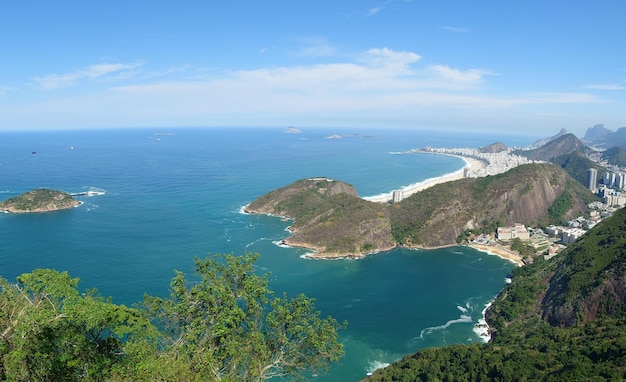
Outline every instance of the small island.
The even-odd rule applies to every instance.
[[[33,190],[6,200],[0,203],[0,211],[11,213],[40,213],[68,209],[79,205],[80,203],[69,194],[64,192],[42,188]]]

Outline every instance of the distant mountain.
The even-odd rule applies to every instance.
[[[587,130],[584,140],[586,144],[603,148],[610,148],[616,146],[626,148],[626,127],[622,127],[614,132],[606,128],[602,125],[597,125]]]
[[[504,144],[499,142],[496,142],[480,148],[477,150],[482,153],[497,153],[507,151],[508,147]]]
[[[613,133],[613,131],[605,128],[603,124],[597,124],[592,127],[588,128],[582,141],[587,141],[591,142],[594,141],[599,140]]]
[[[587,148],[584,143],[573,134],[567,133],[549,141],[545,144],[538,148],[530,150],[517,150],[512,153],[526,157],[532,160],[538,160],[549,161],[560,156],[569,154],[575,151],[586,151]]]
[[[615,165],[621,167],[626,167],[626,149],[621,147],[615,146],[603,152],[601,159],[605,161],[611,165]]]
[[[532,147],[539,147],[543,146],[551,141],[552,141],[565,135],[569,133],[566,129],[562,128],[556,135],[547,138],[541,139],[533,143]]]

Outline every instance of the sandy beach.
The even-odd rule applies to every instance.
[[[485,164],[479,160],[467,157],[457,156],[457,157],[462,159],[467,163],[464,167],[452,173],[446,174],[439,177],[432,178],[413,184],[401,189],[403,193],[403,198],[405,198],[416,193],[439,184],[462,179],[464,176],[464,171],[466,167],[473,171],[483,168]],[[386,203],[392,199],[392,193],[368,197],[364,198],[364,199],[375,202]]]
[[[472,243],[473,244],[468,244],[468,246],[477,250],[490,254],[495,255],[512,262],[519,266],[523,266],[524,264],[521,257],[517,253],[512,251],[507,248],[500,245],[493,246],[489,245],[484,245]]]

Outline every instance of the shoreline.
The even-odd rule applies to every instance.
[[[521,256],[518,254],[500,245],[496,246],[487,245],[471,243],[470,244],[466,244],[466,246],[473,248],[481,252],[487,253],[489,255],[494,255],[511,262],[515,264],[520,267],[525,265]]]
[[[458,170],[436,177],[429,178],[419,182],[403,187],[398,190],[394,190],[390,192],[372,196],[364,197],[361,199],[379,203],[387,203],[392,200],[394,191],[401,191],[403,194],[403,199],[416,193],[442,183],[459,180],[464,178],[465,169],[468,169],[474,172],[480,169],[484,168],[485,164],[481,161],[476,159],[458,155],[434,153],[433,154],[453,156],[461,159],[465,162],[465,166]]]

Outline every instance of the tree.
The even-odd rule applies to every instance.
[[[151,338],[155,338],[156,331],[141,311],[116,305],[98,295],[95,289],[82,294],[77,289],[79,279],[70,277],[68,273],[45,269],[39,269],[19,276],[17,285],[0,278],[0,380],[105,380],[116,368],[123,367],[128,360],[135,357],[126,350],[136,351],[139,343],[147,344]]]
[[[286,296],[275,297],[268,287],[268,273],[260,276],[254,272],[254,263],[259,255],[248,254],[242,257],[216,255],[205,259],[195,259],[198,280],[188,280],[182,272],[177,271],[171,282],[171,294],[169,298],[145,296],[144,304],[155,325],[161,329],[161,350],[150,364],[150,378],[164,380],[261,380],[280,375],[288,375],[293,378],[299,378],[302,372],[313,372],[327,369],[329,362],[338,360],[343,353],[342,344],[338,342],[337,331],[341,326],[332,317],[320,318],[320,312],[315,310],[314,300],[303,295],[290,298]]]

